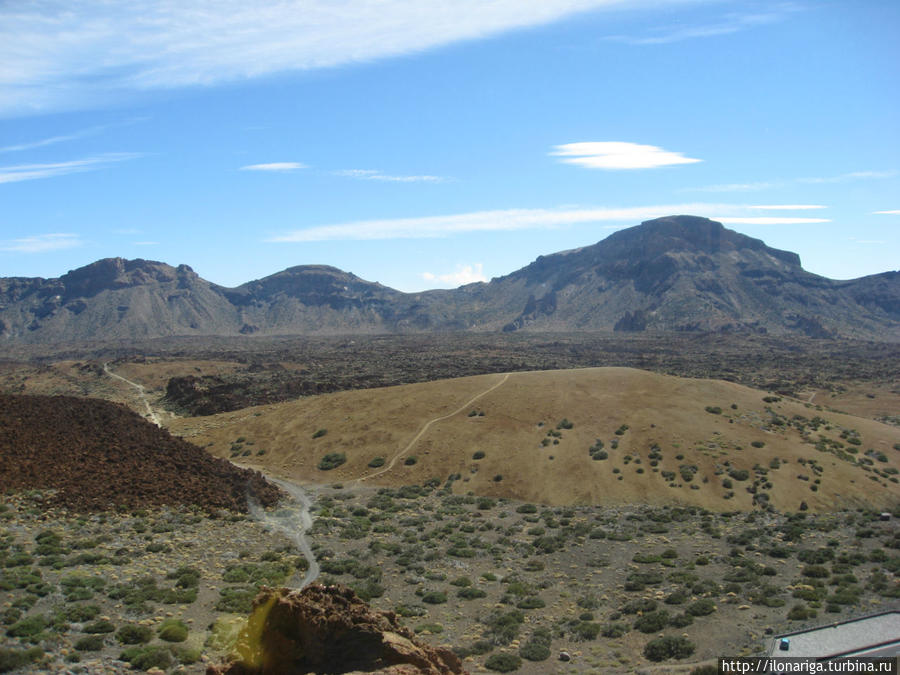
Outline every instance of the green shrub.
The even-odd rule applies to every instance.
[[[534,631],[531,637],[520,649],[519,655],[523,658],[530,661],[543,661],[550,657],[551,635],[549,629],[543,628],[539,628]]]
[[[653,633],[658,632],[664,628],[668,624],[669,618],[668,612],[664,610],[658,610],[653,612],[647,613],[641,616],[634,622],[633,626],[635,629],[645,633]]]
[[[613,622],[605,625],[602,630],[603,637],[612,638],[619,638],[626,634],[630,629],[628,624],[620,622]]]
[[[721,415],[722,411],[721,407],[717,406],[706,406],[705,411],[712,414]]]
[[[87,624],[83,628],[83,632],[91,634],[100,634],[111,633],[115,631],[115,625],[108,620],[104,619],[99,619]]]
[[[167,642],[182,642],[186,640],[188,636],[188,628],[185,623],[177,619],[170,618],[163,621],[159,628],[158,633],[159,638]]]
[[[506,612],[496,610],[481,621],[486,625],[485,637],[491,640],[494,644],[501,645],[507,645],[517,637],[525,616],[523,612],[519,610],[513,610]]]
[[[486,592],[481,589],[472,587],[468,587],[466,588],[462,588],[458,591],[457,596],[463,599],[469,600],[482,598],[486,596]]]
[[[141,670],[149,670],[154,667],[166,670],[172,665],[172,655],[170,649],[165,646],[144,646],[142,647],[131,647],[124,650],[120,656],[120,660],[130,663],[132,667]]]
[[[473,453],[472,459],[475,460],[479,460],[484,458],[485,456],[485,452],[480,450]]]
[[[38,647],[33,647],[26,650],[0,648],[0,673],[7,672],[35,662],[39,660],[43,657],[44,653],[42,649]]]
[[[116,639],[122,644],[127,644],[131,645],[148,643],[152,638],[152,630],[147,626],[132,624],[128,624],[120,628],[116,633]]]
[[[600,632],[601,628],[600,624],[586,621],[580,621],[571,628],[572,639],[580,641],[588,641],[596,639]]]
[[[256,587],[225,587],[220,589],[220,599],[214,607],[219,611],[243,614],[249,613],[251,609],[253,599],[257,593]]]
[[[532,641],[528,641],[520,649],[519,653],[522,658],[531,661],[543,661],[550,657],[551,653],[549,646],[545,644],[536,643]]]
[[[446,593],[439,591],[431,591],[425,593],[421,598],[423,602],[430,604],[442,604],[447,602],[447,598]]]
[[[318,470],[327,471],[336,468],[346,462],[346,455],[343,453],[327,453],[320,461],[318,465]]]
[[[415,465],[417,462],[417,457],[415,456],[408,456],[404,461],[404,465],[409,466]]]
[[[537,596],[530,596],[522,599],[515,605],[520,609],[534,609],[546,607],[546,604],[544,600]]]
[[[385,464],[385,458],[381,456],[377,456],[368,463],[368,467],[373,468],[379,468]]]
[[[663,661],[667,659],[681,659],[686,658],[694,653],[695,649],[695,645],[686,638],[679,636],[664,636],[650,641],[644,648],[644,655],[648,660],[656,662]]]
[[[323,428],[319,428],[312,436],[312,438],[315,439],[322,437],[327,434],[327,429]]]
[[[492,655],[485,661],[485,667],[496,672],[511,672],[520,668],[523,660],[517,655],[510,653],[497,653]]]
[[[104,635],[92,635],[80,638],[75,642],[74,647],[75,650],[88,652],[99,651],[103,649],[105,640]]]
[[[815,610],[810,609],[801,603],[802,604],[795,604],[787,614],[787,618],[790,620],[804,620],[808,618],[814,618],[816,614]]]
[[[16,622],[7,631],[7,635],[11,637],[30,639],[37,642],[42,632],[48,625],[46,618],[41,615],[33,615]]]
[[[713,613],[716,609],[715,602],[710,598],[702,598],[688,605],[685,610],[689,614],[693,616],[704,616]]]
[[[173,645],[170,650],[178,661],[182,664],[189,665],[194,664],[200,661],[202,657],[202,653],[200,649],[186,645],[182,645]]]

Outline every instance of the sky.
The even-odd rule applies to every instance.
[[[229,0],[79,0],[5,0],[0,3],[0,276],[55,277],[104,257],[142,258],[191,266],[202,278],[231,287],[296,265],[327,264],[403,291],[453,287],[508,274],[542,255],[592,244],[623,228],[666,214],[701,215],[800,256],[806,270],[840,280],[897,269],[900,251],[900,7],[896,0]]]

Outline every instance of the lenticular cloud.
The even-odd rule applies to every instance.
[[[561,162],[582,166],[587,168],[613,170],[654,168],[672,165],[697,163],[703,160],[686,157],[681,153],[668,151],[656,146],[624,142],[579,142],[556,146],[550,155],[562,157]]]

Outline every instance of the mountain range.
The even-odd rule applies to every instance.
[[[190,267],[138,259],[106,258],[52,279],[13,277],[0,279],[0,338],[17,343],[39,344],[194,335],[374,334],[443,331],[691,331],[748,332],[900,341],[900,272],[893,271],[840,282],[805,271],[797,254],[773,248],[711,220],[692,216],[669,216],[615,232],[597,244],[544,256],[508,275],[454,289],[404,293],[326,265],[301,265],[229,289],[200,278]]]

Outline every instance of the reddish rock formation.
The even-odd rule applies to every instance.
[[[427,646],[417,641],[410,630],[401,626],[395,613],[373,610],[350,589],[341,585],[327,586],[313,584],[300,591],[264,588],[257,597],[247,626],[239,638],[234,663],[220,667],[210,666],[206,675],[333,675],[351,673],[372,673],[380,675],[448,675],[465,674],[459,658],[448,649]]]
[[[181,504],[196,504],[208,510],[223,508],[246,511],[246,496],[249,490],[264,505],[277,502],[281,492],[256,472],[239,468],[224,460],[213,457],[198,447],[172,436],[123,406],[102,400],[59,396],[0,395],[0,484],[3,490],[53,489],[57,491],[49,502],[79,511],[102,510],[120,506],[129,508]]]

